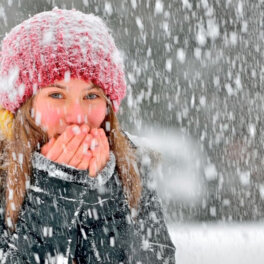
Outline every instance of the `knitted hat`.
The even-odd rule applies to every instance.
[[[25,21],[13,28],[9,34],[4,38],[0,55],[0,105],[5,109],[15,113],[18,108],[39,89],[53,83],[55,80],[59,80],[73,78],[80,78],[86,81],[90,81],[101,88],[112,102],[114,110],[117,111],[122,99],[124,98],[126,90],[126,85],[122,59],[111,35],[108,28],[100,18],[92,14],[87,14],[74,10],[61,10],[56,8],[51,11],[40,13]]]

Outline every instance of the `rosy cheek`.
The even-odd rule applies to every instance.
[[[55,126],[60,124],[61,116],[62,115],[57,113],[59,112],[55,111],[48,111],[50,112],[46,111],[48,112],[44,113],[42,120],[42,124],[46,126]]]
[[[61,111],[57,108],[55,108],[47,106],[41,106],[37,108],[37,115],[39,116],[41,125],[46,129],[48,129],[48,130],[53,127],[57,126],[60,124],[61,116],[62,118]]]
[[[104,121],[106,113],[106,108],[104,107],[98,107],[91,109],[91,112],[90,110],[87,116],[88,118],[88,125],[89,123],[92,128],[99,128],[103,121]]]

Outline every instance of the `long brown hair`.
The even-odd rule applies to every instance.
[[[31,160],[31,156],[34,151],[39,150],[42,145],[48,142],[48,136],[35,122],[31,115],[33,96],[16,112],[12,126],[13,131],[11,140],[1,140],[0,147],[1,158],[0,165],[0,191],[4,189],[6,195],[1,199],[5,199],[5,219],[7,227],[13,231],[26,194],[26,189],[31,179],[32,173]],[[116,157],[116,164],[120,179],[123,185],[124,192],[127,198],[130,208],[137,208],[141,195],[141,182],[137,166],[135,151],[127,137],[120,128],[118,120],[110,103],[108,105],[108,113],[103,124],[110,128],[109,132],[106,130],[109,141],[110,148],[114,153]]]

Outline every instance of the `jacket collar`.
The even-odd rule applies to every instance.
[[[66,165],[57,163],[48,159],[44,156],[38,152],[34,152],[32,158],[32,166],[37,172],[40,171],[46,172],[48,177],[55,178],[65,181],[70,182],[86,185],[90,189],[95,189],[103,185],[111,178],[114,173],[116,165],[116,161],[114,153],[110,150],[110,156],[109,160],[104,168],[100,172],[96,177],[90,177],[88,170],[79,170],[71,166]],[[39,173],[34,173],[35,179],[37,182],[38,180]]]

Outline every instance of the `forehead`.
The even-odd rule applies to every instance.
[[[85,81],[81,79],[72,79],[72,78],[68,80],[60,80],[56,81],[56,80],[52,83],[42,87],[37,91],[36,91],[37,93],[42,90],[44,90],[47,88],[58,88],[63,89],[69,91],[74,91],[91,90],[95,91],[96,90],[104,94],[104,90],[97,86],[96,86],[90,81]]]

